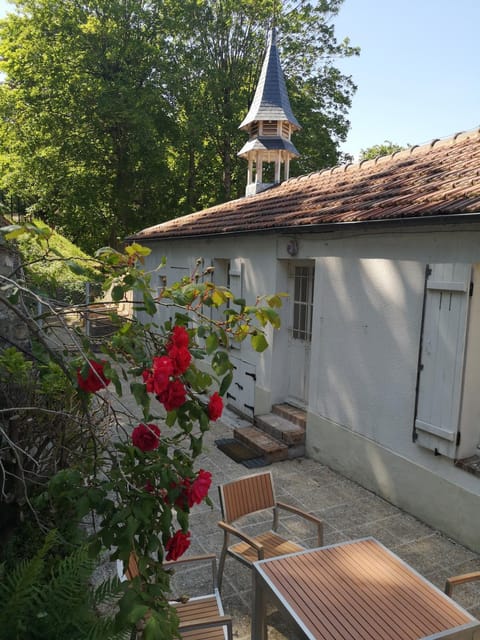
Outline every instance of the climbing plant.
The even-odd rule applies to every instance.
[[[114,631],[130,626],[141,629],[142,638],[177,638],[177,618],[167,599],[170,576],[162,562],[179,558],[190,546],[189,514],[202,501],[209,503],[210,471],[196,467],[196,460],[202,451],[203,438],[212,422],[222,417],[224,398],[233,376],[228,347],[234,341],[248,340],[258,353],[267,348],[266,327],[278,328],[281,295],[268,295],[249,304],[243,299],[235,299],[228,288],[215,286],[207,273],[197,270],[188,277],[155,293],[151,286],[151,275],[144,267],[150,249],[135,243],[120,251],[105,247],[96,253],[94,267],[103,274],[103,289],[110,296],[109,315],[113,333],[100,342],[92,340],[77,319],[86,310],[78,307],[58,308],[48,302],[39,318],[35,303],[39,296],[14,275],[0,275],[0,304],[28,328],[31,346],[20,354],[11,349],[7,354],[12,380],[26,375],[45,391],[35,396],[39,406],[3,406],[0,411],[0,471],[5,500],[12,499],[8,492],[15,486],[19,511],[32,510],[45,530],[55,527],[61,532],[83,527],[90,556],[98,559],[102,553],[126,566],[134,553],[140,574],[121,588],[116,607]],[[28,437],[20,441],[19,432],[11,429],[19,415],[33,424],[40,420],[40,436],[52,436],[47,478],[25,472],[26,460],[38,462],[38,448],[28,449]],[[4,227],[4,237],[9,243],[27,234],[42,247],[48,260],[49,231],[32,224]],[[63,411],[51,398],[54,391],[70,399]],[[171,319],[160,323],[157,311],[160,306],[169,305]],[[44,418],[63,418],[62,428],[49,434],[49,421]],[[81,263],[65,261],[67,266],[81,272]],[[125,305],[132,310],[127,316],[119,311]],[[81,432],[80,444],[71,437]],[[71,532],[68,539],[72,545],[75,537]],[[49,519],[41,519],[46,508]]]

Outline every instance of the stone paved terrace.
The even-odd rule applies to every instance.
[[[372,535],[442,590],[446,577],[480,569],[480,556],[439,533],[418,520],[321,464],[305,458],[276,462],[265,469],[272,470],[278,498],[307,510],[322,518],[325,524],[325,545]],[[191,516],[192,546],[187,555],[214,551],[218,558],[223,539],[222,534],[216,523],[221,517],[219,505],[217,485],[257,471],[236,463],[218,450],[214,443],[217,438],[231,437],[236,418],[227,413],[224,423],[217,422],[206,436],[204,452],[199,460],[199,466],[213,473],[213,484],[210,495],[214,503],[213,509],[205,505],[193,508]],[[250,640],[251,584],[251,572],[229,556],[226,561],[222,594],[226,612],[233,616],[234,639],[239,640]],[[480,618],[480,583],[456,587],[454,594],[455,599],[475,616]],[[289,627],[285,619],[270,606],[268,614],[269,640],[300,640]],[[283,520],[290,536],[308,546],[315,546],[312,529],[286,513]],[[203,570],[193,570],[186,574],[183,592],[195,595],[194,591],[205,578]],[[248,532],[253,533],[266,517],[257,513],[248,525]]]

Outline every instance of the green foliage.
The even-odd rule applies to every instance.
[[[280,3],[276,0],[175,1],[71,0],[16,0],[17,12],[0,23],[0,70],[7,78],[0,88],[0,188],[25,200],[31,212],[53,225],[89,252],[102,243],[118,247],[123,238],[140,228],[245,194],[246,164],[236,156],[245,141],[245,133],[237,129],[253,98],[272,15],[276,14],[280,34],[279,43],[294,111],[303,128],[294,141],[303,157],[291,169],[302,174],[337,162],[339,143],[345,139],[349,124],[346,116],[356,86],[335,67],[335,59],[359,53],[348,41],[336,42],[332,19],[337,15],[343,0]]]
[[[134,242],[122,252],[106,247],[97,252],[98,267],[106,276],[103,286],[117,304],[129,299],[136,312],[128,319],[120,316],[118,307],[111,313],[116,332],[99,346],[80,330],[64,326],[64,343],[59,342],[56,324],[60,311],[50,306],[40,327],[36,318],[29,315],[28,292],[24,287],[14,303],[10,295],[11,279],[0,275],[0,299],[32,332],[35,339],[29,358],[9,348],[0,357],[0,400],[4,409],[0,414],[0,432],[5,442],[0,470],[3,494],[23,514],[30,507],[41,526],[60,529],[63,546],[79,547],[77,551],[53,562],[49,588],[38,587],[39,565],[43,571],[46,551],[42,550],[7,583],[14,597],[5,592],[5,617],[13,610],[12,638],[109,637],[109,631],[143,626],[142,638],[176,638],[178,623],[174,609],[167,603],[170,575],[162,561],[179,558],[190,545],[189,517],[192,509],[203,501],[211,505],[208,495],[212,474],[195,466],[211,422],[221,417],[223,401],[233,377],[228,347],[231,341],[248,341],[258,353],[267,348],[266,328],[280,326],[276,309],[281,305],[281,295],[260,296],[251,306],[224,287],[217,287],[200,270],[162,290],[161,295],[151,289],[151,275],[143,266],[151,250]],[[79,538],[87,519],[97,525],[86,533],[90,558],[97,562],[102,551],[126,564],[134,553],[140,574],[119,589],[114,619],[101,618],[102,635],[77,635],[90,628],[93,595],[85,583],[91,569]],[[162,305],[168,305],[171,319],[159,325],[157,312]],[[137,403],[133,410],[123,404],[122,395],[127,388]],[[68,612],[70,607],[76,610],[75,616],[57,622],[55,612]],[[6,228],[7,237],[19,240],[19,228]],[[31,635],[31,616],[38,618],[38,635]],[[32,608],[23,613],[27,592],[32,595]],[[36,227],[30,231],[43,242],[45,231]],[[54,605],[51,610],[40,597],[44,590]],[[82,592],[87,594],[83,608],[77,599]],[[216,322],[210,318],[211,307],[216,308]],[[68,603],[62,605],[60,593]]]
[[[98,281],[100,277],[96,262],[66,238],[52,229],[40,220],[36,219],[24,225],[12,225],[7,235],[7,239],[16,240],[28,282],[33,288],[42,292],[49,297],[67,303],[81,303],[85,301],[86,289],[86,283]]]
[[[409,147],[410,145],[402,146],[394,143],[388,140],[386,140],[381,144],[374,145],[366,149],[361,149],[359,161],[374,159],[378,157],[395,153]]]
[[[2,637],[14,640],[52,640],[79,639],[104,640],[118,638],[129,638],[130,624],[122,630],[115,630],[113,616],[99,616],[96,610],[100,605],[113,607],[123,588],[118,579],[107,580],[97,589],[92,591],[89,584],[94,567],[94,561],[89,557],[86,547],[80,547],[55,563],[53,570],[49,571],[46,559],[56,541],[56,532],[50,532],[38,552],[29,560],[25,559],[10,571],[5,570],[5,565],[0,565],[0,625]]]
[[[89,465],[87,453],[101,433],[97,426],[95,435],[85,414],[84,401],[78,397],[76,386],[64,370],[37,343],[30,357],[12,346],[0,352],[0,437],[3,445],[0,450],[1,466],[0,477],[3,489],[0,504],[0,547],[6,548],[8,543],[11,554],[16,557],[27,544],[31,545],[30,551],[37,548],[39,519],[44,527],[52,526],[52,519],[47,508],[36,501],[52,474],[71,465]],[[79,531],[68,510],[64,510],[55,524],[69,542],[78,541]],[[22,534],[16,538],[10,539],[18,521],[25,523]],[[36,504],[37,520],[31,525],[32,502]]]

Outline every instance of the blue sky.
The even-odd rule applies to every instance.
[[[344,61],[339,60],[338,65],[344,73],[351,75],[358,87],[349,116],[351,128],[346,142],[341,149],[357,157],[360,150],[388,140],[400,145],[425,143],[435,138],[445,138],[457,132],[477,128],[480,124],[480,93],[479,72],[480,54],[478,29],[480,24],[480,0],[345,0],[334,23],[338,39],[348,36],[353,44],[361,47],[361,56]],[[12,6],[5,0],[0,0],[0,16]]]
[[[457,132],[477,128],[480,124],[479,46],[480,0],[345,0],[334,23],[338,39],[348,36],[352,44],[362,47],[360,56],[338,64],[342,71],[352,76],[358,87],[349,116],[351,127],[347,140],[342,149],[356,157],[360,150],[388,140],[401,145],[426,143],[433,139],[447,137]]]

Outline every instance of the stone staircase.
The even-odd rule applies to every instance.
[[[267,464],[287,459],[305,456],[305,437],[306,415],[305,411],[287,404],[279,404],[272,407],[273,412],[255,417],[254,426],[244,426],[234,429],[234,437],[248,446],[264,458]]]

